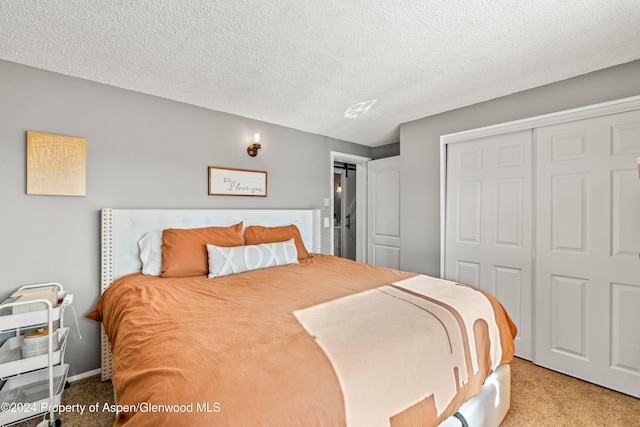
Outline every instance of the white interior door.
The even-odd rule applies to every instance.
[[[368,163],[368,243],[367,260],[369,264],[400,269],[400,263],[400,155],[387,158],[373,160]]]
[[[636,159],[640,154],[640,111],[623,113],[545,127],[536,130],[537,160],[537,218],[535,319],[535,363],[638,397],[640,393],[640,194],[640,182],[636,168]]]
[[[447,144],[444,278],[478,287],[496,296],[505,307],[518,327],[518,335],[515,340],[517,356],[528,359],[532,357],[532,168],[532,130],[518,132]]]

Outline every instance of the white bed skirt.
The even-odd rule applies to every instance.
[[[496,427],[500,425],[507,413],[510,407],[510,364],[505,364],[498,367],[487,379],[478,394],[468,401],[464,403],[458,411],[466,421],[469,427]],[[440,424],[439,427],[460,427],[464,425],[458,418],[451,416]]]

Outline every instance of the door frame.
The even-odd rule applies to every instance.
[[[330,151],[330,178],[329,187],[331,196],[329,199],[330,217],[333,218],[334,208],[334,199],[333,195],[334,189],[334,163],[337,161],[356,165],[356,202],[357,206],[356,219],[356,260],[359,262],[366,262],[367,246],[367,164],[373,158],[340,152]],[[334,240],[332,236],[331,240],[330,254],[334,255]],[[333,221],[330,221],[330,235],[334,236],[334,226]]]
[[[612,114],[640,109],[640,95],[576,108],[528,118],[503,123],[440,136],[440,261],[440,272],[444,275],[445,267],[445,249],[446,209],[447,145],[451,143],[460,142],[479,138],[535,128]],[[532,189],[535,193],[535,176]],[[535,243],[535,223],[533,233]],[[535,136],[533,143],[535,148]]]

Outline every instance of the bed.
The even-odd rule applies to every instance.
[[[188,425],[423,426],[499,425],[510,406],[510,363],[516,329],[499,302],[483,292],[464,285],[422,275],[362,264],[321,253],[321,212],[317,210],[248,210],[102,209],[102,295],[89,317],[102,322],[103,340],[102,377],[113,381],[118,413],[115,425]],[[177,239],[192,231],[215,226],[244,234],[241,246],[235,233],[223,244],[209,244],[204,256],[208,272],[184,275],[180,270],[196,257],[189,255],[172,264],[165,259],[194,241]],[[142,274],[150,259],[141,264],[141,239],[162,234],[162,274]],[[292,227],[295,232],[290,240],[278,239],[283,229],[287,238]],[[258,250],[268,255],[256,262]]]

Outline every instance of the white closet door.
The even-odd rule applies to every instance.
[[[640,394],[640,182],[636,168],[636,157],[640,155],[640,110],[545,127],[536,130],[536,219],[535,363],[635,396]]]
[[[532,246],[532,130],[527,130],[447,145],[447,171],[445,247],[445,278],[478,287],[489,292],[500,300],[518,327],[518,335],[516,339],[516,355],[530,360],[532,356],[532,307],[531,302]]]
[[[398,269],[400,268],[400,156],[394,156],[368,162],[368,248],[367,255],[369,264]]]

